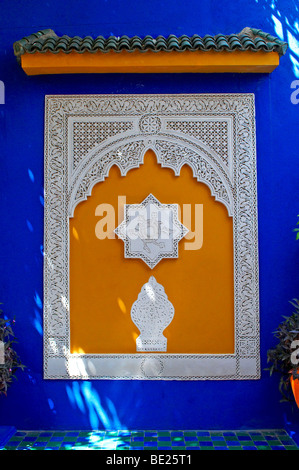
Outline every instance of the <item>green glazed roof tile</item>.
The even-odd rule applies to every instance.
[[[208,51],[212,50],[219,51],[262,51],[267,52],[276,51],[280,56],[284,55],[288,47],[287,43],[282,41],[275,37],[258,29],[250,28],[246,27],[238,34],[232,34],[228,35],[220,34],[213,36],[207,34],[203,38],[196,34],[192,36],[183,35],[179,37],[172,34],[167,37],[160,35],[155,38],[149,35],[142,38],[138,36],[130,37],[124,35],[120,37],[112,36],[105,38],[101,35],[96,38],[89,36],[82,38],[78,36],[70,37],[66,35],[59,37],[53,30],[49,29],[42,30],[32,34],[14,43],[14,52],[18,60],[20,60],[20,56],[26,53],[42,53],[46,52],[57,53],[61,52],[68,53],[75,51],[79,53],[90,52],[90,53],[115,51],[120,52],[124,50],[131,52],[135,50],[145,52],[150,50],[156,52],[163,51],[167,52],[176,51]]]

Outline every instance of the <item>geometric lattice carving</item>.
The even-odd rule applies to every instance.
[[[98,122],[82,122],[78,121],[73,123],[73,169],[75,169],[80,162],[83,155],[85,155],[98,144],[106,140],[115,135],[120,134],[132,128],[132,123],[120,122],[106,122],[102,123]]]
[[[167,129],[177,132],[181,132],[194,137],[213,149],[226,164],[228,163],[228,150],[229,146],[228,137],[228,122],[219,120],[210,122],[207,120],[203,121],[171,121],[167,122]]]
[[[44,312],[44,377],[56,379],[144,379],[148,380],[257,379],[260,375],[259,340],[259,303],[255,125],[254,95],[250,94],[132,95],[62,95],[46,97],[45,130]],[[154,150],[160,166],[172,169],[179,176],[182,165],[189,165],[195,178],[208,186],[215,199],[224,205],[233,219],[235,353],[226,355],[142,353],[127,355],[78,355],[70,353],[69,270],[69,219],[78,203],[90,196],[94,184],[105,180],[112,165],[117,165],[124,177],[131,168],[139,168],[148,149]]]

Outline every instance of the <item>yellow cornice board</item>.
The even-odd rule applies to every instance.
[[[62,52],[55,54],[48,52],[31,54],[27,53],[21,56],[21,66],[27,75],[57,74],[92,73],[271,73],[279,64],[279,56],[278,52],[226,51],[218,52],[214,51],[200,52],[195,51],[173,52],[156,52],[148,51],[143,53],[139,51],[129,52],[125,51],[117,53],[112,51],[105,53],[83,53],[71,52],[67,54]]]

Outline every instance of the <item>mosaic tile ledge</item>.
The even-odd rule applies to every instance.
[[[141,431],[29,431],[17,431],[0,450],[127,450],[299,450],[295,442],[284,429],[274,430],[234,431],[188,431],[184,430],[162,431],[151,430]]]

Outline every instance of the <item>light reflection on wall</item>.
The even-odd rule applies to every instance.
[[[66,391],[71,404],[73,408],[77,408],[80,412],[86,414],[88,417],[90,429],[105,429],[107,430],[118,429],[127,430],[126,426],[119,419],[116,408],[111,399],[107,397],[102,401],[98,393],[93,386],[91,382],[85,381],[81,383],[75,381],[70,385],[66,385]]]

